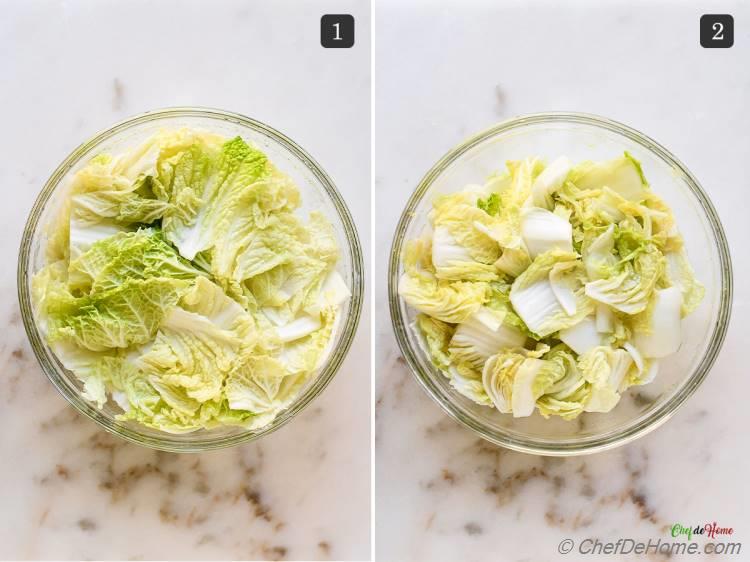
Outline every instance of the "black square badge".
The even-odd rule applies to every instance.
[[[355,33],[355,21],[353,16],[348,14],[328,14],[321,17],[321,45],[325,48],[350,48],[354,45]]]
[[[732,15],[728,14],[705,14],[700,19],[700,43],[703,48],[728,48],[733,46],[734,38],[734,21]]]

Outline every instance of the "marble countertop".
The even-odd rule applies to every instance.
[[[674,523],[693,525],[716,521],[735,530],[732,540],[750,541],[747,428],[750,414],[745,402],[750,386],[745,366],[750,342],[750,289],[744,280],[750,273],[748,204],[750,141],[747,102],[750,85],[749,5],[737,1],[712,4],[712,11],[733,13],[737,27],[733,49],[705,50],[698,43],[699,17],[708,9],[699,2],[481,2],[448,3],[383,0],[376,9],[376,267],[379,274],[375,309],[387,311],[385,278],[390,244],[400,210],[423,174],[445,152],[472,133],[513,115],[550,110],[570,110],[601,114],[629,124],[662,142],[690,167],[710,195],[722,219],[731,246],[736,287],[731,327],[722,352],[706,382],[673,418],[656,431],[630,445],[591,456],[563,459],[524,455],[490,445],[446,416],[416,383],[400,355],[386,314],[378,316],[376,332],[376,551],[379,560],[482,561],[539,561],[567,559],[556,552],[560,540],[596,538],[670,539],[667,530]],[[630,560],[632,556],[605,556],[600,559]]]
[[[225,108],[266,121],[303,145],[331,174],[351,208],[369,260],[370,61],[367,2],[333,1],[323,6],[298,1],[136,1],[103,3],[60,1],[4,2],[0,25],[3,125],[0,147],[1,224],[0,319],[4,334],[0,345],[0,491],[0,559],[368,559],[370,551],[370,447],[369,310],[364,310],[355,344],[335,380],[311,406],[284,428],[254,444],[200,455],[167,454],[140,448],[111,436],[73,411],[42,374],[28,345],[18,310],[15,279],[16,258],[25,217],[48,175],[77,144],[97,131],[127,116],[164,106],[195,105]],[[358,23],[357,45],[351,49],[330,51],[319,47],[319,24],[322,13],[354,13]]]

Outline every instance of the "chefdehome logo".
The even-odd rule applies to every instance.
[[[712,554],[741,556],[742,543],[732,541],[730,537],[735,533],[731,526],[724,526],[715,521],[708,523],[693,525],[686,525],[682,523],[675,523],[667,528],[667,534],[670,538],[663,537],[644,539],[640,539],[622,537],[609,541],[591,537],[578,541],[568,538],[563,539],[558,545],[559,554],[590,555],[663,555],[667,557],[674,555]],[[704,540],[698,541],[698,536]]]
[[[685,537],[689,540],[693,541],[695,536],[703,536],[712,540],[726,536],[731,536],[734,531],[732,527],[726,527],[718,525],[714,520],[714,522],[693,526],[676,523],[671,526],[670,531],[671,536],[675,538],[680,537]]]

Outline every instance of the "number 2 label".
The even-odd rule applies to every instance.
[[[724,25],[720,22],[716,22],[712,25],[712,29],[716,32],[712,39],[715,40],[723,40],[724,37],[723,34]]]
[[[703,48],[727,48],[732,47],[734,40],[734,22],[733,17],[729,14],[705,14],[700,19],[700,43]]]

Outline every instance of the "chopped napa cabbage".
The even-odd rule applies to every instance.
[[[615,236],[615,224],[610,224],[606,229],[589,244],[583,249],[583,259],[589,279],[595,280],[605,278],[609,276],[617,264],[617,259],[614,254]]]
[[[570,173],[570,180],[581,189],[600,189],[606,186],[628,200],[640,200],[645,196],[644,192],[648,184],[645,179],[640,163],[626,151],[623,156],[604,162],[584,162],[574,167]]]
[[[85,253],[70,261],[68,272],[68,285],[72,289],[90,293],[116,288],[128,279],[147,279],[157,277],[167,277],[175,279],[191,279],[204,273],[179,256],[172,246],[166,242],[159,231],[151,229],[142,229],[135,232],[121,232],[95,242]]]
[[[486,305],[489,308],[502,313],[503,323],[514,328],[529,337],[534,337],[534,336],[523,321],[517,314],[513,308],[510,301],[510,291],[512,286],[508,283],[496,282],[490,284],[490,293]]]
[[[498,200],[497,211],[493,216],[487,216],[474,222],[474,227],[496,242],[499,249],[499,255],[494,264],[498,271],[515,277],[523,271],[531,261],[521,233],[522,216],[527,207],[531,197],[533,183],[543,169],[539,159],[526,159],[521,161],[511,161],[507,163],[508,172],[497,180],[488,182],[484,189],[496,189],[490,196],[496,195]]]
[[[327,355],[334,343],[331,338],[332,333],[341,319],[334,308],[329,308],[321,313],[320,322],[320,329],[292,341],[285,342],[278,355],[288,372],[305,376],[308,372],[317,370],[322,366]],[[270,348],[275,349],[275,345]]]
[[[659,370],[659,360],[642,358],[644,364],[636,370],[631,369],[626,386],[646,385],[653,381],[657,375]],[[632,350],[628,349],[629,353]]]
[[[580,276],[583,266],[575,253],[556,250],[551,250],[536,258],[526,271],[514,281],[510,293],[510,300],[516,312],[532,332],[542,338],[558,331],[575,325],[593,311],[593,304],[584,293],[583,284],[578,280],[578,286],[573,292],[573,304],[567,303],[564,307],[557,295],[562,292],[556,290],[550,277],[554,269],[564,267],[570,277]],[[572,310],[573,314],[568,314],[566,308]],[[570,297],[565,290],[566,298]]]
[[[282,362],[272,357],[262,355],[249,357],[247,361],[234,370],[227,379],[226,386],[226,393],[230,407],[237,410],[245,410],[258,413],[265,417],[272,415],[288,406],[295,397],[304,382],[304,376],[290,373],[286,370]]]
[[[171,158],[198,146],[204,147],[206,151],[218,151],[222,141],[217,135],[203,132],[183,129],[175,131],[161,131],[135,148],[119,155],[99,154],[75,173],[69,184],[68,197],[60,203],[58,215],[48,226],[50,239],[47,249],[50,259],[74,257],[85,251],[96,241],[121,231],[127,230],[134,224],[149,224],[159,219],[168,220],[169,215],[176,211],[164,192],[158,179],[160,166]]]
[[[499,258],[499,245],[483,228],[492,223],[492,217],[476,205],[481,193],[481,188],[471,189],[440,197],[435,201],[432,213],[433,239],[433,264],[437,254],[438,262],[447,262],[444,267],[449,267],[452,260],[468,261],[463,255],[454,256],[455,253],[465,252],[470,260],[476,263],[476,267],[487,266],[483,280],[491,280],[497,276],[492,264]],[[441,273],[436,263],[437,275]],[[468,271],[468,278],[474,272]],[[439,245],[448,246],[443,250]],[[451,251],[452,246],[458,247]]]
[[[337,247],[334,234],[331,228],[321,224],[322,217],[317,213],[310,216],[310,228],[318,230],[316,235],[301,241],[288,240],[283,251],[275,251],[268,247],[264,251],[254,255],[254,251],[248,250],[246,259],[241,258],[242,273],[233,279],[218,278],[228,292],[240,300],[254,301],[263,306],[274,308],[275,313],[286,322],[296,317],[302,310],[314,315],[325,303],[324,298],[339,303],[348,298],[348,289],[342,289],[336,278],[331,279],[332,268],[335,263],[333,249]],[[264,268],[263,253],[276,265],[269,269]],[[253,275],[242,286],[238,280],[248,275]],[[297,224],[295,231],[299,233],[305,232]],[[325,284],[329,281],[334,282],[333,286]],[[251,267],[255,273],[248,273]]]
[[[568,316],[575,316],[577,309],[577,292],[581,286],[578,273],[578,263],[575,261],[557,262],[551,269],[549,275],[549,284],[558,302]]]
[[[572,243],[572,226],[567,220],[552,212],[538,208],[529,208],[522,211],[521,226],[521,231],[525,245],[532,259],[541,254],[553,249],[569,252],[573,250]]]
[[[511,351],[506,351],[491,357],[486,361],[482,374],[482,383],[486,393],[492,403],[500,412],[507,413],[511,412],[513,384],[518,368],[522,365],[526,358],[523,354]]]
[[[630,376],[626,384],[636,384],[632,381],[638,381],[651,375],[647,371],[651,371],[651,362],[643,356],[636,346],[629,342],[625,342],[622,347],[629,353],[635,367]]]
[[[507,170],[503,170],[505,171],[492,173],[488,178],[483,187],[484,192],[488,194],[484,202],[487,205],[489,200],[497,201],[497,210],[499,210],[500,204],[499,195],[511,188],[514,178],[512,174]],[[489,214],[497,214],[488,211]]]
[[[597,329],[596,321],[594,317],[588,316],[572,327],[560,330],[558,335],[559,339],[579,355],[601,345],[602,341],[602,335]]]
[[[487,307],[482,307],[465,321],[457,325],[456,329],[449,343],[448,349],[451,359],[457,363],[464,362],[474,367],[477,371],[481,371],[486,360],[503,349],[509,348],[522,347],[526,340],[526,336],[511,325],[504,324],[505,314],[501,311],[494,310]]]
[[[492,402],[483,385],[481,378],[481,374],[476,373],[473,369],[467,368],[460,363],[457,367],[452,365],[449,368],[449,375],[450,385],[458,392],[478,404],[490,406]]]
[[[576,369],[575,360],[570,353],[562,348],[545,351],[544,359],[533,357],[522,351],[505,351],[489,358],[485,364],[482,374],[482,381],[486,392],[498,410],[505,413],[512,413],[514,417],[526,417],[533,413],[535,406],[540,406],[540,411],[547,414],[554,410],[561,415],[569,415],[573,409],[577,413],[582,410],[583,397],[577,396],[578,406],[569,405],[563,406],[564,402],[574,396],[585,383]]]
[[[211,248],[218,240],[220,218],[225,213],[230,213],[240,197],[248,193],[261,178],[266,170],[267,159],[263,153],[245,143],[240,137],[223,144],[219,155],[209,164],[200,146],[172,158],[173,162],[165,162],[160,168],[159,181],[163,195],[169,198],[179,212],[165,220],[164,227],[165,235],[178,249],[183,256],[192,260],[197,253]],[[230,240],[224,239],[222,244],[227,244]]]
[[[614,332],[615,321],[613,311],[608,305],[599,303],[596,306],[596,317],[595,322],[597,332],[605,334]]]
[[[571,169],[571,162],[565,157],[560,157],[549,164],[536,178],[532,186],[532,195],[534,206],[542,208],[552,210],[554,205],[552,195],[561,188],[567,177]]]
[[[620,392],[626,388],[628,380],[627,375],[634,363],[631,353],[624,349],[615,349],[605,346],[599,346],[579,356],[578,367],[585,380],[591,384],[591,395],[583,411],[605,413],[615,407],[621,397]]]
[[[705,293],[705,288],[695,277],[693,270],[685,255],[684,248],[678,251],[665,253],[666,263],[666,273],[671,285],[680,289],[682,294],[681,313],[683,317],[692,313],[699,305],[702,301]]]
[[[631,260],[625,261],[611,276],[586,283],[585,288],[586,295],[597,302],[608,305],[617,310],[627,314],[633,315],[645,310],[649,300],[664,269],[664,257],[654,245],[648,245]]]
[[[399,293],[409,305],[422,312],[445,322],[456,323],[465,321],[481,307],[487,299],[489,288],[487,284],[469,281],[458,281],[452,282],[438,279],[428,273],[414,274],[405,273],[401,278],[399,284]]]
[[[501,202],[500,196],[497,192],[493,192],[484,199],[477,199],[477,206],[488,214],[494,216],[498,214],[500,210]]]
[[[344,277],[335,269],[340,254],[334,228],[322,214],[313,211],[306,222],[295,213],[301,197],[292,180],[273,166],[264,153],[238,137],[230,140],[208,133],[183,129],[161,132],[119,155],[98,155],[74,174],[57,216],[49,225],[48,263],[33,277],[32,290],[35,313],[56,357],[82,382],[82,396],[102,408],[110,400],[122,410],[119,419],[176,434],[232,424],[256,430],[270,423],[278,413],[289,406],[319,370],[331,348],[342,307],[351,294]]]
[[[86,193],[72,196],[72,216],[80,223],[100,223],[105,218],[116,224],[128,225],[133,224],[149,224],[161,218],[171,210],[170,202],[152,198],[143,197],[136,192],[124,191],[102,191]]]
[[[48,337],[50,341],[64,340],[93,351],[102,351],[145,343],[153,338],[167,310],[175,305],[181,293],[189,285],[188,281],[157,277],[148,279],[129,279],[115,288],[77,298],[61,286],[56,294],[47,296],[44,309],[40,311],[48,317]]]
[[[679,288],[671,287],[666,289],[656,290],[652,296],[653,304],[646,312],[647,316],[645,323],[645,327],[636,333],[634,339],[635,344],[645,357],[654,358],[662,358],[672,354],[679,349],[681,341],[681,316],[682,296]]]
[[[507,247],[503,249],[502,254],[494,264],[497,269],[502,272],[513,277],[517,277],[531,264],[531,260],[526,249],[521,247],[517,248]]]
[[[69,244],[66,248],[65,256],[70,256],[71,259],[75,259],[88,250],[93,245],[99,241],[127,230],[126,228],[116,224],[111,221],[105,220],[92,224],[87,224],[77,220],[75,217],[71,217],[68,229]]]
[[[398,292],[406,303],[419,312],[413,324],[422,346],[434,366],[443,372],[457,392],[480,404],[520,417],[531,415],[536,408],[543,417],[554,415],[570,420],[585,412],[609,412],[630,386],[650,383],[658,373],[659,360],[677,351],[681,340],[680,320],[698,308],[705,292],[691,267],[672,210],[650,187],[640,163],[629,153],[607,161],[574,163],[562,156],[545,165],[538,157],[506,162],[506,169],[490,176],[484,184],[472,184],[436,199],[420,237],[406,243]]]
[[[556,380],[548,386],[537,400],[537,407],[541,415],[545,417],[552,415],[557,415],[567,420],[574,419],[582,412],[591,395],[591,384],[584,379],[578,368],[575,355],[562,344],[552,349],[545,355],[545,359],[548,363],[547,373],[556,373]]]
[[[425,314],[419,314],[416,319],[416,325],[421,335],[426,346],[426,349],[434,365],[440,369],[447,370],[451,363],[448,347],[450,341],[455,331],[455,327],[453,325],[443,322]]]
[[[443,226],[435,226],[432,242],[432,261],[437,277],[450,280],[463,279],[479,281],[486,280],[492,280],[497,278],[497,270],[492,263],[482,263],[475,260],[466,248],[457,243],[447,227]]]
[[[277,327],[277,333],[282,342],[288,342],[296,340],[309,335],[314,332],[320,329],[322,325],[320,316],[314,316],[306,315],[298,318],[287,324]]]
[[[351,291],[340,273],[336,270],[332,270],[325,279],[322,284],[317,298],[305,307],[305,312],[312,315],[319,314],[324,310],[331,307],[336,308],[346,302],[351,295]]]
[[[546,364],[544,360],[532,358],[526,358],[519,366],[514,376],[512,393],[511,406],[514,417],[524,417],[532,415],[536,401],[543,393],[536,381]]]

